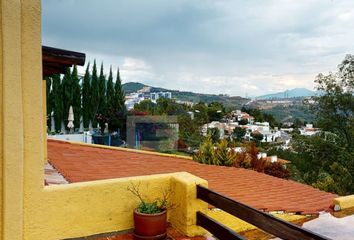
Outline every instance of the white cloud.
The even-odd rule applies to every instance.
[[[43,4],[43,43],[50,45],[87,53],[88,61],[92,62],[95,57],[99,64],[103,59],[106,72],[111,64],[114,70],[120,65],[123,82],[136,81],[167,88],[209,93],[227,93],[231,95],[258,95],[295,87],[313,88],[315,76],[320,72],[333,71],[347,53],[354,53],[354,0],[296,0],[246,1],[239,0],[231,1],[172,1],[154,0],[146,1],[138,0],[124,1],[106,0],[101,2],[84,0],[68,0],[64,1],[46,0]]]
[[[131,58],[132,57],[128,57],[124,58],[123,62],[120,68],[120,72],[123,79],[124,76],[124,79],[135,82],[149,83],[150,81],[154,79],[155,75],[152,70],[151,66],[141,59]]]
[[[149,65],[144,61],[140,59],[138,59],[127,57],[126,59],[125,57],[121,68],[122,70],[131,71],[146,71],[150,69],[152,67]]]

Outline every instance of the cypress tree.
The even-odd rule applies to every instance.
[[[107,90],[106,97],[107,107],[109,110],[113,110],[116,107],[114,103],[114,89],[113,80],[112,67],[110,67],[110,70],[107,85]]]
[[[122,86],[119,69],[119,67],[117,71],[117,75],[116,79],[114,92],[115,98],[115,103],[114,103],[120,110],[124,111],[126,110],[125,103],[125,94],[123,89]]]
[[[53,110],[53,106],[52,89],[52,79],[51,77],[47,77],[45,78],[46,84],[46,104],[47,126],[50,131],[51,125],[51,114]]]
[[[91,90],[91,113],[92,123],[95,128],[97,126],[96,115],[98,113],[99,101],[99,86],[98,81],[97,70],[96,61],[94,60],[93,68],[92,71]]]
[[[83,80],[82,87],[82,109],[83,121],[83,125],[85,129],[89,128],[89,124],[91,120],[92,122],[92,117],[91,112],[92,114],[91,105],[91,77],[89,69],[90,65],[90,62],[87,66]]]
[[[98,113],[103,114],[105,114],[106,106],[106,80],[103,71],[103,61],[101,64],[99,79],[99,102]]]
[[[68,124],[68,120],[69,112],[70,105],[71,107],[73,103],[73,86],[71,78],[71,73],[70,68],[67,68],[62,81],[63,105],[64,109],[63,114],[63,119],[65,127],[65,129]]]
[[[114,87],[114,93],[113,108],[115,113],[115,117],[111,122],[111,123],[110,127],[112,131],[116,131],[119,130],[120,132],[120,137],[123,139],[127,138],[126,137],[126,117],[127,113],[125,103],[125,94],[122,87],[119,69],[117,70],[117,74],[116,81]]]
[[[55,128],[56,132],[60,132],[61,130],[61,125],[63,118],[63,107],[62,90],[62,86],[60,76],[59,74],[55,74],[52,78],[53,82],[52,88],[52,92],[53,102],[52,102],[54,118],[55,122]]]
[[[74,124],[75,128],[79,128],[80,127],[81,111],[82,111],[81,106],[81,89],[80,80],[78,76],[77,66],[75,65],[74,65],[71,76],[72,88],[72,103],[74,115]]]

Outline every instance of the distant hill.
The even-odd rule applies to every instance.
[[[272,99],[285,98],[289,98],[306,97],[313,96],[317,93],[314,91],[312,91],[305,88],[294,88],[294,89],[283,91],[285,92],[279,92],[277,93],[264,95],[256,97],[256,99]]]
[[[182,101],[187,101],[196,103],[201,102],[209,103],[214,102],[219,102],[223,104],[226,108],[230,108],[234,109],[237,108],[241,108],[244,103],[249,100],[238,96],[234,96],[210,94],[197,93],[186,91],[173,90],[157,87],[151,87],[151,92],[166,91],[170,91],[172,94],[172,98]],[[122,86],[126,94],[132,93],[137,91],[148,85],[145,85],[141,83],[135,82],[129,82],[122,85]]]
[[[143,84],[138,82],[129,82],[127,83],[122,84],[122,87],[126,94],[129,94],[137,91],[141,89],[145,86],[147,86]]]

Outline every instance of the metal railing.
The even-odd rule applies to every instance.
[[[242,220],[251,224],[264,231],[277,237],[279,237],[285,240],[330,240],[330,239],[291,223],[285,221],[265,212],[258,210],[247,205],[231,199],[209,189],[199,185],[197,185],[197,198],[202,200]],[[197,224],[210,232],[219,239],[221,240],[246,239],[234,231],[204,214],[200,212],[197,212]]]

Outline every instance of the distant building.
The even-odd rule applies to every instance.
[[[313,124],[305,124],[307,125],[299,129],[300,131],[300,135],[309,136],[311,136],[321,131],[320,130],[319,128],[315,128],[314,129]]]
[[[248,122],[246,123],[252,124],[254,121],[254,117],[250,115],[247,113],[243,112],[240,110],[235,110],[237,111],[232,111],[230,117],[231,115],[231,119],[229,120],[240,122],[238,121],[245,120]]]
[[[171,99],[172,97],[172,93],[170,92],[151,92],[151,87],[146,86],[136,92],[130,93],[131,94],[125,96],[125,104],[128,110],[129,110],[133,109],[135,104],[139,103],[144,100],[150,100],[155,103],[160,98],[166,98]]]
[[[161,150],[177,150],[177,146],[179,127],[178,121],[176,116],[159,116],[155,115],[153,116],[128,116],[127,121],[127,142],[128,146],[138,149]]]
[[[151,92],[150,95],[150,99],[152,102],[156,102],[159,98],[163,98],[170,99],[172,98],[172,93],[170,92]]]
[[[262,142],[276,142],[277,138],[281,137],[281,132],[277,129],[271,129],[268,122],[254,122],[255,118],[247,113],[240,110],[236,110],[231,112],[232,113],[225,117],[224,122],[213,121],[213,122],[206,124],[202,126],[202,133],[205,137],[208,128],[217,128],[220,132],[220,138],[231,137],[234,129],[237,127],[240,127],[246,129],[246,133],[244,138],[250,140],[252,139],[252,133],[258,133],[263,135]],[[247,124],[243,125],[239,125],[242,120],[246,120]]]
[[[132,93],[130,94],[125,96],[125,104],[128,110],[129,110],[133,109],[135,104],[138,103],[139,103],[143,100],[145,100],[145,97],[143,93]]]
[[[283,122],[282,125],[285,127],[291,127],[295,124],[291,121],[285,121],[287,122]]]
[[[193,106],[196,104],[194,102],[188,101],[176,100],[176,103],[181,104],[183,104],[189,106]]]
[[[267,161],[268,162],[273,163],[277,162],[285,166],[287,166],[285,165],[291,163],[290,161],[280,158],[275,155],[271,156],[267,156],[267,153],[261,152],[262,153],[258,153],[257,158],[259,159],[263,159]]]

